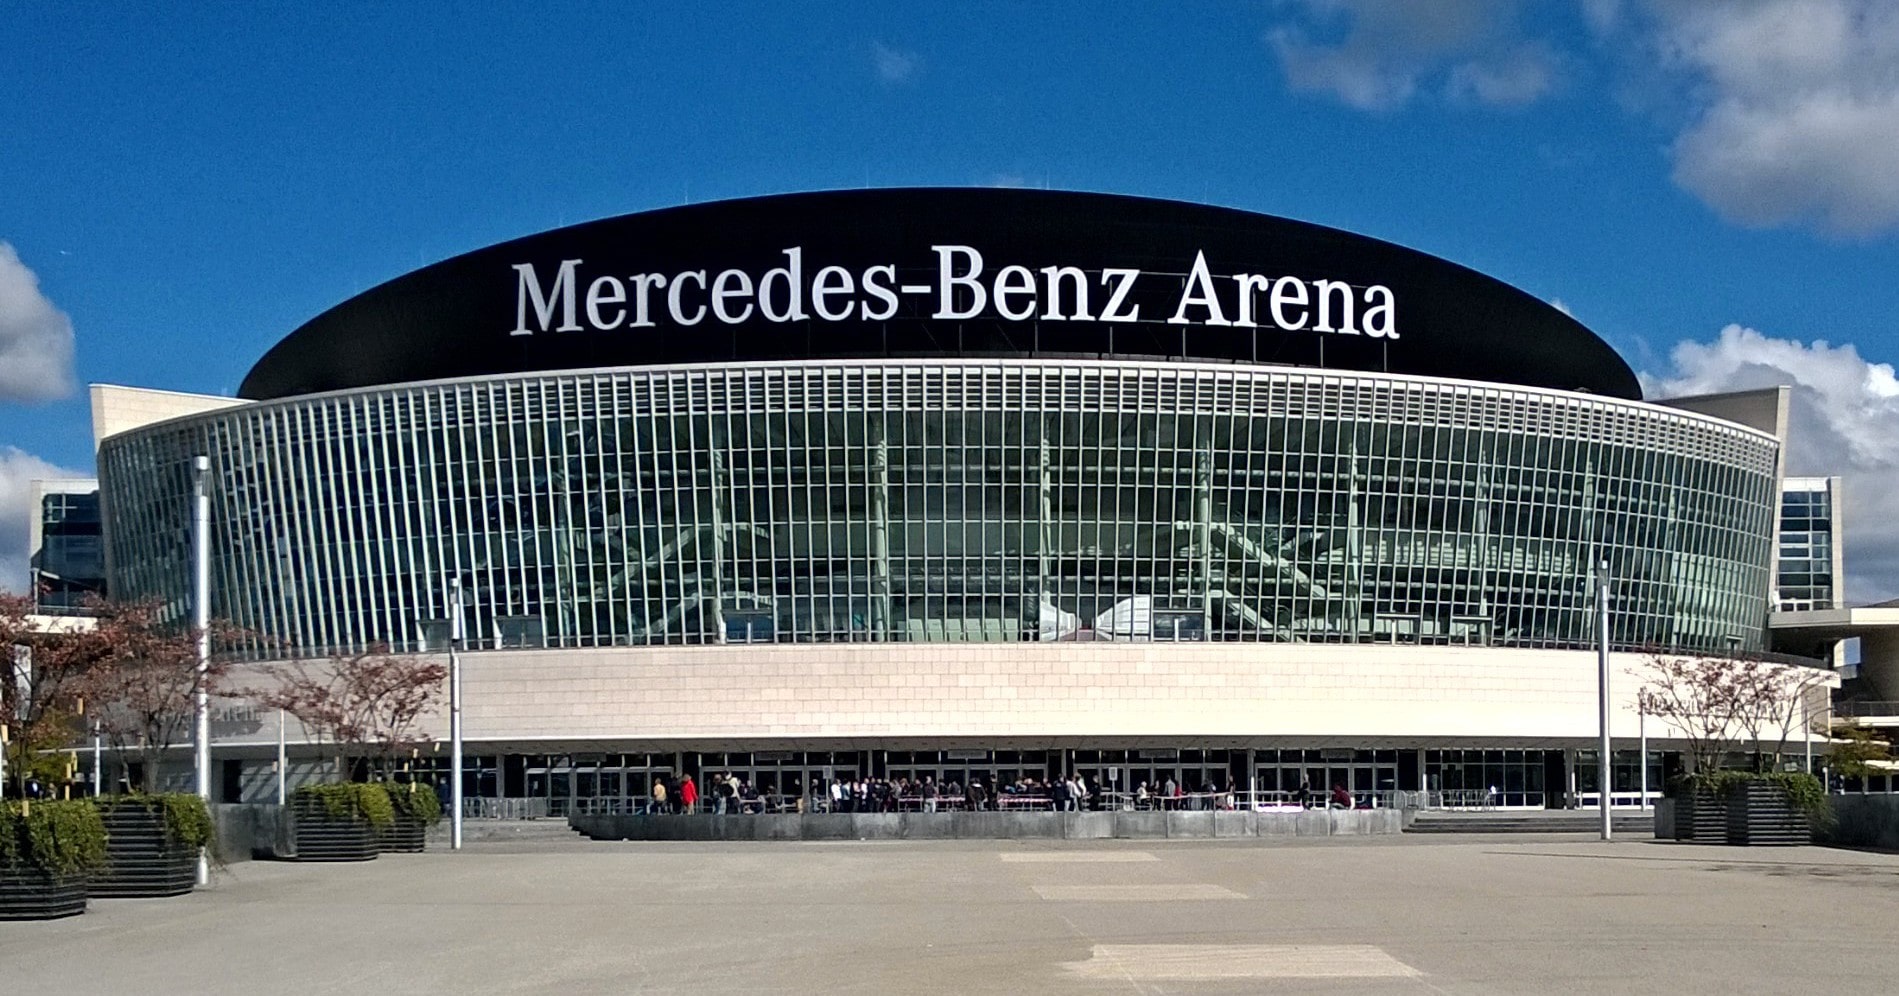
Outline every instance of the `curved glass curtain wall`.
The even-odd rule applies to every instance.
[[[1587,396],[1415,379],[1292,370],[1101,362],[835,363],[613,370],[373,389],[234,408],[109,439],[100,452],[116,592],[185,601],[190,455],[213,454],[215,612],[297,651],[422,646],[428,621],[444,617],[448,577],[462,577],[473,644],[569,647],[722,642],[1156,640],[1322,641],[1556,647],[1593,645],[1590,563],[1604,557],[1616,581],[1611,629],[1618,645],[1718,650],[1759,647],[1767,588],[1776,444],[1766,437],[1697,417]]]

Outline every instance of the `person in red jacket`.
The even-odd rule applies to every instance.
[[[698,799],[698,792],[692,776],[688,774],[683,779],[679,787],[679,801],[684,812],[689,814],[695,812]]]

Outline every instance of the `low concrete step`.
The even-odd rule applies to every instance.
[[[568,840],[580,836],[565,818],[544,818],[540,819],[464,819],[463,842],[554,840]],[[446,818],[428,829],[427,840],[431,846],[447,846],[451,835],[450,825]]]
[[[1479,833],[1502,834],[1547,833],[1591,833],[1600,830],[1600,815],[1594,811],[1546,811],[1470,813],[1428,811],[1420,814],[1406,829],[1406,833]],[[1619,833],[1641,834],[1654,832],[1652,814],[1612,814],[1612,831]]]

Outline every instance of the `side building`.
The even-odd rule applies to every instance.
[[[29,481],[28,587],[35,612],[44,615],[71,615],[83,612],[89,600],[105,597],[107,585],[98,481],[87,479],[49,479]]]

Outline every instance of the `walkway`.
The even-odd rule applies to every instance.
[[[1899,857],[1817,849],[1751,850],[1638,841],[1609,844],[1540,838],[1383,837],[1283,843],[1195,841],[626,844],[548,836],[337,867],[255,862],[231,867],[211,890],[180,901],[102,901],[84,918],[0,928],[0,971],[9,993],[201,992],[211,996],[359,992],[366,978],[377,993],[879,992],[1134,993],[1274,990],[1323,993],[1856,992],[1888,989],[1889,971],[1853,925],[1899,923]]]

